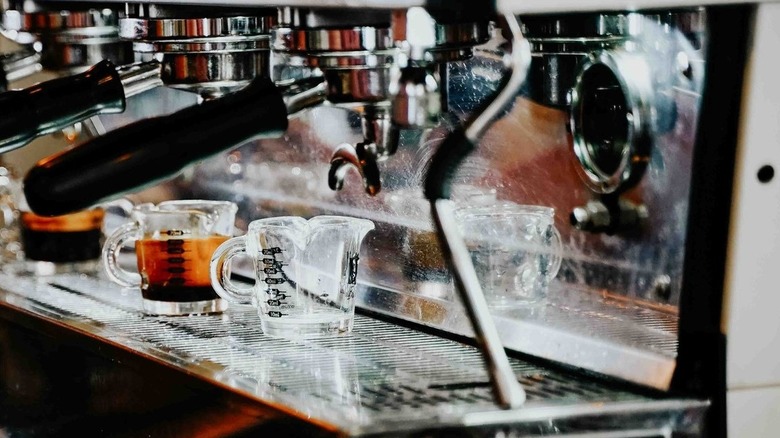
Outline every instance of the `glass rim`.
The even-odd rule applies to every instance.
[[[375,227],[374,223],[368,219],[358,218],[348,216],[326,215],[319,215],[308,219],[300,216],[281,216],[257,219],[249,223],[248,227],[248,231],[263,228],[283,228],[298,225],[310,227],[313,221],[315,227],[335,227],[347,225],[350,226],[361,224],[372,229]]]
[[[247,227],[247,231],[257,230],[261,228],[286,228],[290,226],[303,225],[306,223],[306,219],[299,216],[278,216],[274,217],[256,219],[250,222]]]
[[[367,219],[348,216],[328,215],[319,215],[313,217],[306,222],[311,223],[313,220],[317,226],[324,226],[333,227],[347,225],[351,226],[354,225],[363,225],[372,229],[376,226],[372,221]]]
[[[235,215],[238,211],[238,207],[235,203],[228,201],[196,200],[171,200],[167,201],[163,201],[157,204],[149,202],[135,205],[131,211],[131,216],[142,215],[146,216],[155,215],[167,216],[184,215],[203,214],[207,215],[211,212],[200,209],[198,207],[216,208],[222,210],[218,213],[227,213]],[[160,206],[170,206],[179,208],[161,209]]]
[[[455,208],[455,215],[460,219],[469,219],[473,217],[500,216],[504,216],[541,215],[549,217],[554,217],[555,213],[555,208],[541,205],[504,203],[486,206],[485,205],[473,206],[466,206]]]
[[[175,210],[159,210],[161,206],[202,206],[208,206],[227,207],[231,210],[237,211],[238,207],[235,203],[230,201],[197,199],[185,199],[181,200],[171,200],[161,201],[153,206],[160,211],[177,211]]]

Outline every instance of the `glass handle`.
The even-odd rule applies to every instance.
[[[131,218],[134,207],[133,201],[125,197],[119,199],[102,203],[97,206],[105,211],[105,218],[102,225],[103,233],[106,235],[112,234],[120,225],[125,223]]]
[[[231,303],[236,304],[252,304],[252,300],[254,287],[239,287],[230,280],[231,272],[231,262],[234,257],[246,254],[246,238],[243,236],[232,238],[221,244],[215,251],[212,256],[210,263],[210,274],[212,287],[219,296]]]
[[[0,195],[0,227],[4,232],[0,238],[0,260],[16,260],[21,250],[21,244],[19,212],[10,196],[6,195]]]
[[[563,251],[562,238],[559,231],[554,224],[550,227],[552,236],[551,249],[552,257],[549,270],[549,278],[552,279],[556,276],[561,266],[562,262]]]
[[[111,208],[116,208],[122,211],[123,215],[126,217],[130,217],[134,207],[135,207],[134,203],[127,197],[123,197],[118,199],[102,203],[100,205],[103,209],[107,210]]]
[[[103,247],[102,254],[102,259],[104,267],[109,278],[116,283],[125,287],[136,287],[141,285],[141,278],[138,273],[127,271],[121,268],[118,263],[118,256],[120,251],[126,242],[139,239],[140,229],[136,223],[128,223],[118,228],[106,241]]]

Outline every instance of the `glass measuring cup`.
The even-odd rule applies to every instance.
[[[561,237],[554,224],[554,208],[505,203],[499,205],[461,208],[456,211],[456,216],[466,244],[469,249],[476,272],[482,285],[487,302],[491,307],[506,308],[536,303],[546,299],[549,284],[560,268],[562,259],[562,248]]]
[[[246,235],[228,240],[215,251],[211,261],[211,279],[214,290],[227,301],[240,304],[251,304],[257,308],[263,332],[273,336],[302,336],[326,333],[342,333],[351,331],[354,317],[355,293],[360,246],[365,235],[375,227],[369,220],[336,216],[317,216],[307,221],[300,217],[287,216],[257,220],[250,223]],[[255,286],[240,286],[230,281],[231,259],[242,254],[248,254],[253,259]]]
[[[211,288],[209,274],[209,261],[214,250],[232,235],[237,207],[233,202],[195,200],[164,201],[157,205],[147,204],[136,206],[131,214],[133,221],[117,229],[106,241],[102,253],[105,270],[111,280],[125,287],[141,287],[144,312],[156,315],[183,315],[222,312],[228,306]],[[118,258],[120,250],[129,241],[134,241],[138,273],[125,270],[119,265]]]

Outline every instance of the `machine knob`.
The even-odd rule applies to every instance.
[[[590,232],[612,234],[638,229],[645,223],[648,217],[648,211],[646,206],[642,204],[636,204],[626,199],[619,198],[616,203],[610,199],[605,202],[601,200],[588,202],[585,206],[574,208],[570,216],[570,222],[577,229]]]

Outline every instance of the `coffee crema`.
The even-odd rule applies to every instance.
[[[142,295],[146,300],[176,302],[189,302],[210,300],[219,298],[211,286],[209,267],[211,257],[218,246],[227,240],[228,236],[209,236],[200,238],[174,239],[161,240],[153,239],[141,239],[136,242],[136,249],[138,270],[142,277]]]

